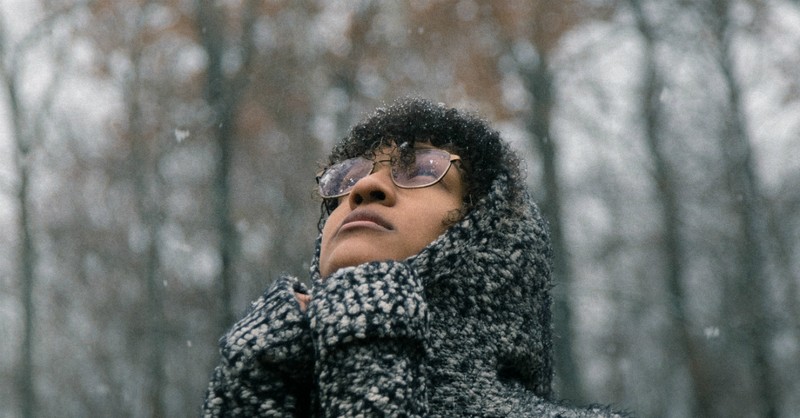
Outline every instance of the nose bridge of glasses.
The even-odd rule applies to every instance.
[[[355,182],[357,182],[378,172],[385,169],[382,167],[384,166],[388,167],[389,173],[391,173],[391,166],[393,163],[393,159],[389,157],[382,157],[371,160],[371,168],[369,172],[365,174],[360,178]],[[388,164],[382,164],[386,162]],[[389,174],[389,177],[391,177],[391,174]]]
[[[379,164],[384,163],[388,163],[387,166],[392,166],[394,163],[394,159],[390,157],[386,156],[388,157],[375,158],[377,159],[372,160],[372,170],[369,174],[376,172],[379,168]]]
[[[382,170],[378,163],[389,162],[393,161],[389,158],[385,158],[369,160],[365,158],[361,162],[369,162],[370,168],[362,171],[352,178],[350,185],[343,191],[342,195],[349,195],[353,200],[359,204],[374,200],[385,200],[387,197],[387,186],[382,184],[383,180],[377,180],[373,175]],[[392,174],[383,174],[390,178]]]
[[[391,166],[393,160],[388,157],[384,157],[370,160],[365,158],[362,161],[368,162],[370,165],[369,171],[365,170],[356,175],[352,180],[352,184],[350,188],[351,190],[358,183],[362,180],[382,170],[380,163],[390,163],[385,166]],[[389,174],[391,171],[389,169]]]

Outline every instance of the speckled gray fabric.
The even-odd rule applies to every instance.
[[[401,261],[379,261],[339,270],[324,281],[319,278],[316,256],[311,266],[312,300],[306,313],[301,312],[292,291],[306,291],[291,277],[280,278],[253,306],[249,314],[221,340],[222,361],[213,374],[204,407],[205,417],[281,416],[286,417],[596,417],[623,416],[604,407],[572,408],[551,401],[552,359],[550,246],[544,224],[535,206],[524,197],[522,202],[509,202],[505,178],[496,179],[492,190],[467,216],[414,257]]]
[[[220,341],[221,364],[216,367],[209,386],[204,407],[204,417],[278,417],[309,416],[311,399],[310,389],[313,379],[314,355],[306,316],[300,310],[294,297],[294,289],[305,291],[295,278],[283,277],[274,283],[264,295],[251,305],[250,312],[233,327]]]

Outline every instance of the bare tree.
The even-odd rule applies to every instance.
[[[146,230],[146,240],[143,255],[143,280],[146,285],[147,333],[149,353],[147,372],[148,382],[146,403],[150,417],[159,418],[167,416],[163,397],[166,390],[164,366],[167,343],[166,320],[164,312],[164,288],[159,269],[160,265],[159,252],[159,235],[163,215],[159,195],[160,183],[156,164],[157,152],[153,152],[152,148],[157,148],[157,141],[150,135],[143,116],[140,100],[140,93],[145,87],[141,80],[141,65],[143,49],[146,45],[142,38],[147,37],[142,20],[144,15],[143,11],[151,2],[147,1],[138,11],[135,23],[128,36],[130,70],[123,90],[127,119],[126,134],[131,150],[130,165],[136,196],[136,207],[140,221]]]
[[[656,30],[648,20],[640,0],[628,0],[634,14],[638,30],[644,42],[644,52],[643,79],[641,97],[642,121],[645,132],[645,138],[653,165],[653,176],[661,211],[661,218],[663,234],[662,249],[665,262],[664,270],[668,293],[668,306],[672,317],[677,350],[687,358],[689,374],[692,380],[694,403],[694,416],[712,416],[714,401],[713,386],[702,346],[695,341],[690,331],[690,319],[687,307],[688,295],[685,286],[685,272],[686,258],[685,239],[681,233],[683,213],[678,194],[679,186],[664,145],[665,140],[664,113],[661,103],[661,97],[664,89],[663,82],[659,74],[656,53],[657,36]]]
[[[755,164],[742,96],[743,92],[737,75],[733,52],[735,27],[731,17],[732,3],[728,0],[710,0],[705,15],[717,51],[716,62],[721,73],[726,91],[725,103],[728,115],[723,123],[722,148],[728,189],[731,195],[732,208],[739,224],[737,252],[740,270],[734,283],[730,283],[733,306],[732,319],[743,327],[744,344],[748,346],[749,360],[755,393],[753,398],[758,406],[758,415],[773,418],[778,416],[780,394],[772,371],[769,350],[772,333],[772,323],[767,300],[766,248],[764,242],[765,222],[761,188]]]
[[[17,225],[19,237],[17,262],[18,266],[20,287],[20,304],[23,309],[23,333],[18,370],[18,386],[21,417],[27,418],[36,416],[37,406],[37,397],[34,378],[36,366],[34,362],[36,321],[36,305],[34,299],[37,255],[34,241],[30,181],[32,173],[33,153],[37,145],[36,140],[43,135],[43,124],[57,87],[59,78],[54,76],[45,90],[45,94],[38,104],[37,112],[32,112],[33,105],[27,106],[20,94],[20,88],[22,84],[21,59],[46,34],[47,30],[65,10],[58,10],[44,18],[37,29],[30,32],[15,45],[10,44],[4,20],[0,18],[0,79],[8,99],[15,150],[15,161],[17,177],[16,198],[18,205]]]
[[[547,54],[540,51],[539,59],[535,66],[524,73],[527,88],[533,97],[533,105],[526,123],[527,128],[531,133],[536,146],[539,151],[543,174],[544,197],[541,202],[543,213],[549,222],[552,246],[555,254],[553,272],[558,284],[554,294],[555,326],[557,330],[555,341],[556,362],[561,383],[561,396],[577,401],[582,401],[583,395],[582,384],[574,351],[573,324],[573,312],[570,302],[572,293],[570,258],[563,230],[562,200],[561,193],[562,185],[558,160],[558,149],[557,140],[551,128],[552,110],[555,104],[553,76],[549,67],[549,60]]]
[[[34,341],[35,309],[33,294],[36,279],[34,269],[36,259],[31,228],[29,180],[30,172],[31,137],[27,131],[23,118],[25,113],[18,91],[18,79],[17,68],[4,68],[0,71],[8,98],[12,122],[12,129],[16,147],[15,159],[17,170],[17,183],[16,196],[19,207],[17,222],[20,240],[18,254],[18,264],[21,288],[20,297],[23,310],[23,338],[20,350],[20,361],[18,375],[18,387],[20,399],[20,412],[22,417],[31,418],[35,416],[36,406],[36,395],[34,385],[34,365],[33,361]],[[0,58],[6,58],[5,42],[2,32],[0,32]],[[0,31],[5,29],[0,25]]]
[[[240,11],[242,26],[239,47],[241,54],[241,66],[231,75],[225,73],[224,66],[224,57],[226,50],[226,14],[224,9],[215,2],[208,0],[196,0],[196,22],[202,45],[208,58],[205,83],[205,99],[212,112],[211,130],[217,146],[216,164],[214,178],[213,196],[214,214],[218,228],[221,262],[220,285],[221,314],[219,321],[220,328],[225,329],[233,322],[236,312],[233,307],[232,296],[235,278],[234,262],[238,252],[238,239],[231,212],[232,203],[231,180],[236,114],[240,102],[241,94],[248,83],[248,70],[256,52],[253,40],[253,26],[255,21],[257,1],[248,0]]]

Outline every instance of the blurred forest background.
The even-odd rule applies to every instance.
[[[800,2],[793,0],[704,0],[330,1],[316,0],[1,0],[0,15],[0,417],[195,417],[217,355],[217,339],[281,271],[305,276],[315,237],[320,202],[314,198],[314,175],[329,146],[369,111],[400,96],[417,95],[484,113],[525,158],[531,191],[549,218],[556,252],[557,386],[560,398],[611,403],[645,417],[799,417],[800,405]]]

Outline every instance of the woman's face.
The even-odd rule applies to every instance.
[[[325,278],[340,268],[381,260],[402,260],[418,253],[442,234],[446,229],[453,212],[461,209],[464,191],[460,171],[451,166],[441,181],[424,188],[408,189],[398,187],[392,182],[389,163],[377,163],[373,173],[359,180],[353,187],[349,194],[339,198],[339,205],[332,211],[323,228],[319,263],[321,276]],[[386,148],[375,154],[375,161],[392,157],[393,148]]]

